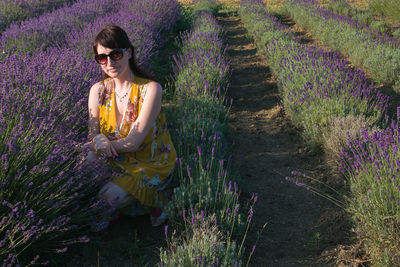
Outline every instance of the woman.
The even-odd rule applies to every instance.
[[[176,152],[170,137],[164,115],[161,111],[162,88],[152,76],[140,70],[135,63],[134,49],[125,31],[116,25],[108,25],[96,35],[93,47],[95,59],[100,65],[103,73],[107,78],[93,85],[90,91],[88,104],[89,112],[89,131],[88,136],[92,141],[84,145],[91,148],[87,159],[106,157],[118,174],[100,190],[99,197],[105,199],[112,208],[121,209],[131,205],[129,215],[139,215],[145,212],[144,206],[151,208],[151,222],[153,226],[158,226],[164,223],[167,219],[162,207],[169,201],[164,190],[170,181],[176,159]],[[106,230],[112,217],[102,218],[95,226],[93,231],[98,232]]]

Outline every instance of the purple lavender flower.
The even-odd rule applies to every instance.
[[[250,209],[249,214],[247,218],[247,222],[250,223],[254,213],[253,206],[251,206]]]
[[[235,204],[234,212],[233,213],[235,217],[236,215],[239,207],[238,203],[236,206]]]

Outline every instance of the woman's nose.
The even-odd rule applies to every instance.
[[[113,66],[114,62],[110,56],[107,56],[107,61],[106,65],[109,66]]]

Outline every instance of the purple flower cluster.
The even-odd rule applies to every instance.
[[[66,0],[68,1],[60,0],[44,0],[40,1],[34,0],[2,0],[0,3],[0,32],[1,32],[12,23],[18,23],[28,18],[34,17],[44,13],[60,7],[64,5],[69,5],[76,0]]]
[[[343,149],[340,155],[342,164],[340,170],[344,173],[350,184],[350,188],[353,197],[349,201],[349,205],[353,214],[357,226],[368,241],[369,245],[373,249],[377,247],[389,251],[388,256],[392,262],[396,262],[396,258],[399,252],[399,246],[398,219],[400,212],[400,132],[398,122],[393,121],[391,125],[386,129],[370,133],[365,128],[362,132],[361,138],[348,138],[347,148]],[[374,262],[380,260],[373,257]]]
[[[391,125],[384,130],[371,133],[369,133],[367,129],[363,129],[361,138],[348,138],[348,148],[341,153],[342,165],[341,170],[346,173],[359,173],[362,171],[369,173],[374,177],[388,177],[387,181],[391,183],[396,181],[396,177],[399,173],[400,167],[400,159],[397,154],[400,150],[400,137],[398,124],[394,121],[392,121]],[[396,183],[395,186],[400,185]],[[381,180],[377,178],[378,181]]]
[[[102,208],[104,203],[97,200],[95,196],[102,182],[111,175],[111,170],[100,162],[89,165],[73,147],[86,141],[87,121],[87,106],[88,90],[93,83],[100,80],[100,70],[94,60],[85,58],[80,50],[64,47],[49,46],[45,51],[37,50],[31,54],[15,51],[0,62],[0,160],[0,258],[5,259],[4,264],[25,263],[37,264],[46,262],[41,258],[47,253],[64,253],[70,244],[90,241],[81,233],[88,229],[88,223]],[[145,66],[150,66],[152,57],[165,41],[166,33],[175,26],[180,15],[180,5],[175,1],[119,1],[115,0],[112,9],[125,11],[117,14],[126,16],[128,23],[124,24],[122,19],[116,20],[111,16],[102,15],[111,22],[121,23],[139,48],[138,57]],[[109,14],[111,2],[101,3],[97,1],[80,1],[71,7],[58,10],[25,22],[19,27],[13,25],[17,37],[35,35],[32,31],[38,30],[38,34],[47,35],[48,44],[55,44],[58,37],[51,35],[60,33],[64,38],[75,32],[76,43],[88,43],[87,38],[94,38],[84,34],[78,34],[78,28],[82,27],[81,32],[90,32],[86,14],[94,20],[98,14]],[[56,23],[58,28],[51,32],[38,24],[38,20],[42,23],[49,21]],[[62,19],[74,21],[63,29]],[[143,9],[148,18],[144,18],[135,8]],[[62,15],[59,10],[70,11]],[[160,23],[168,18],[169,23]],[[146,45],[151,53],[145,52]],[[7,32],[12,35],[11,26]],[[2,40],[8,40],[3,34]],[[135,27],[142,31],[134,31]],[[32,259],[32,254],[38,256]],[[60,18],[57,23],[57,14]]]

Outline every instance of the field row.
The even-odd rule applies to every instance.
[[[218,7],[213,1],[203,0],[196,3],[193,8],[194,19],[191,31],[183,33],[180,37],[180,52],[174,59],[174,75],[175,101],[168,114],[175,130],[172,135],[178,150],[178,169],[179,183],[167,208],[168,217],[179,234],[175,236],[165,232],[169,248],[162,249],[160,255],[160,266],[242,266],[246,264],[243,258],[245,249],[243,245],[252,220],[254,203],[258,200],[255,194],[246,208],[239,201],[240,189],[231,170],[229,155],[226,149],[227,141],[225,137],[230,102],[226,98],[226,92],[231,71],[226,54],[226,48],[222,40],[222,29],[214,17]]]
[[[377,35],[367,30],[356,23],[349,16],[340,16],[320,6],[315,1],[289,0],[285,4],[285,10],[293,19],[299,25],[307,29],[325,45],[333,48],[349,58],[352,63],[368,72],[376,82],[391,85],[395,91],[400,92],[400,41],[395,38],[383,35]]]
[[[255,0],[243,0],[240,9],[240,15],[252,38],[256,41],[259,51],[265,55],[279,81],[281,97],[287,114],[296,126],[300,127],[305,138],[313,148],[320,147],[329,156],[335,167],[343,173],[350,185],[350,195],[345,202],[340,202],[341,196],[326,196],[338,205],[344,208],[353,216],[355,227],[366,244],[373,260],[376,265],[398,266],[399,242],[396,219],[400,211],[400,188],[398,178],[400,165],[399,152],[399,129],[396,122],[389,123],[387,119],[388,97],[375,90],[373,83],[368,81],[364,72],[351,69],[337,52],[325,51],[316,47],[303,45],[286,26],[282,25],[277,17],[270,13],[265,5]],[[318,39],[322,38],[331,48],[347,47],[351,58],[350,46],[354,47],[354,53],[364,54],[364,61],[368,61],[367,54],[384,48],[397,53],[396,45],[390,41],[372,42],[370,36],[330,16],[325,11],[311,6],[311,1],[288,0],[286,10],[297,21],[301,21],[307,29],[315,30]],[[391,72],[381,65],[370,72],[378,77],[395,72],[398,63]],[[363,37],[354,42],[350,34],[350,29]],[[287,177],[289,181],[297,182],[299,173],[294,172],[294,177]],[[380,53],[380,58],[389,55]]]

